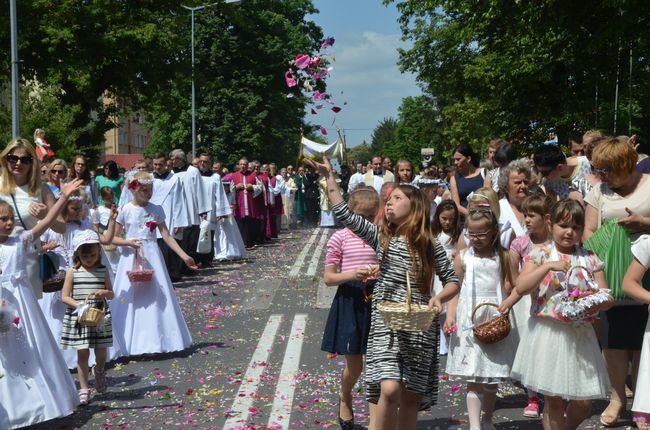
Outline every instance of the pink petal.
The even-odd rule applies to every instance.
[[[317,56],[317,57],[312,58],[310,62],[310,66],[314,67],[318,67],[320,66],[321,58]]]
[[[311,112],[311,114],[314,115],[318,114],[317,113],[312,107]]]
[[[336,113],[340,112],[341,110],[341,108],[337,106],[335,106],[331,108],[332,111]]]
[[[309,55],[305,54],[300,54],[300,53],[296,55],[296,56],[294,63],[299,69],[304,69],[310,65],[311,59]]]
[[[293,87],[297,85],[297,83],[294,77],[291,69],[289,69],[285,74],[285,79],[286,83],[289,88]]]
[[[313,99],[316,101],[322,100],[325,98],[325,94],[320,92],[321,91],[315,91],[313,95]]]
[[[327,135],[328,134],[326,129],[323,127],[322,126],[320,130],[323,135]]]

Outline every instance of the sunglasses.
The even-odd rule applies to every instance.
[[[63,175],[67,172],[65,170],[59,169],[52,169],[51,172],[52,174],[59,175]]]
[[[606,176],[610,174],[610,169],[606,168],[596,168],[595,166],[591,165],[591,169],[593,174],[597,176]]]
[[[21,164],[27,165],[32,163],[33,161],[33,157],[31,156],[18,156],[11,154],[6,156],[6,158],[8,162],[12,164],[16,164],[19,160]]]

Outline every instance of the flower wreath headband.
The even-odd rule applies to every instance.
[[[132,179],[129,183],[128,188],[130,190],[134,190],[141,186],[149,185],[153,184],[153,178],[149,177],[149,178],[136,179]]]

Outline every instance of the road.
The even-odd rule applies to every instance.
[[[123,360],[110,364],[108,371],[108,391],[69,417],[33,426],[32,430],[69,429],[266,429],[339,428],[336,422],[338,378],[343,366],[343,358],[330,356],[320,351],[321,336],[334,290],[324,286],[320,279],[327,240],[333,229],[301,229],[286,232],[274,243],[253,250],[246,261],[219,264],[175,285],[180,303],[193,336],[194,344],[190,349],[179,353]],[[438,407],[420,414],[418,429],[448,429],[467,428],[463,389],[442,374]],[[495,420],[497,429],[541,429],[540,420],[528,419],[520,415],[526,401],[522,391],[507,386],[514,394],[498,400]],[[362,429],[367,423],[367,408],[363,399],[363,390],[360,384],[355,394],[355,419]],[[595,402],[591,419],[580,427],[586,429],[602,428],[597,418],[605,405],[605,401]],[[629,414],[616,429],[631,426]]]

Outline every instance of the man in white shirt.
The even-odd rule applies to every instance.
[[[383,170],[383,162],[382,157],[378,156],[374,156],[372,159],[372,169],[367,171],[364,177],[364,183],[368,186],[372,186],[380,195],[382,185],[386,182],[394,182],[394,175],[388,170]]]
[[[356,171],[350,178],[348,185],[348,193],[350,193],[362,183],[363,183],[364,179],[363,167],[364,167],[363,163],[357,163],[356,166]]]

